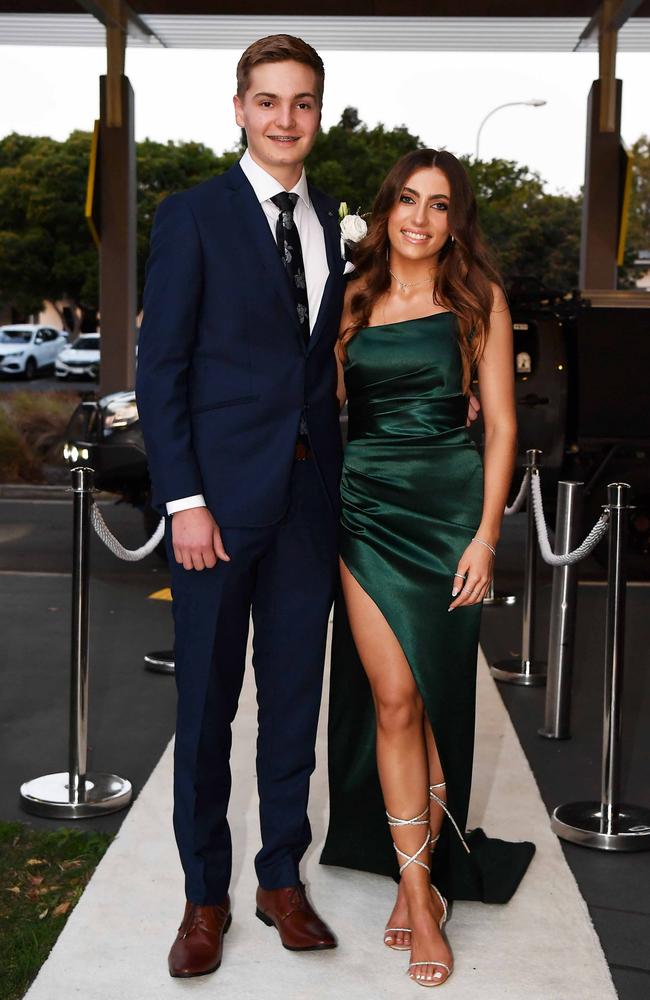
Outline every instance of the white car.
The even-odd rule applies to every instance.
[[[30,380],[36,376],[39,369],[52,368],[60,351],[67,346],[67,335],[63,332],[47,326],[31,324],[13,324],[0,327],[0,373],[10,375],[21,375]]]
[[[100,358],[100,336],[98,332],[92,333],[80,334],[73,344],[69,345],[58,355],[55,365],[55,374],[59,379],[74,378],[87,378],[97,379],[99,374]]]

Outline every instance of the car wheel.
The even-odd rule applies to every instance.
[[[36,377],[37,373],[37,365],[35,360],[33,357],[29,357],[26,362],[24,372],[24,376],[25,380],[30,381]]]

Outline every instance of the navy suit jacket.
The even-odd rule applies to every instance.
[[[144,296],[144,313],[139,340],[136,392],[152,481],[154,505],[163,512],[167,501],[201,493],[220,526],[265,526],[279,521],[287,509],[295,443],[302,413],[306,418],[314,458],[333,508],[337,511],[342,447],[339,427],[334,349],[343,301],[344,281],[336,203],[310,186],[310,197],[324,231],[329,275],[308,347],[304,345],[290,286],[265,214],[239,164],[224,174],[162,201],[153,225]]]

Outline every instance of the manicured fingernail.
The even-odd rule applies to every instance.
[[[452,597],[455,597],[458,593],[459,591],[457,587],[454,587],[452,590]]]
[[[448,606],[448,612],[455,610],[450,606],[449,608]]]

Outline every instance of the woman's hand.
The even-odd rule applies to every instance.
[[[460,606],[467,606],[481,603],[493,578],[494,554],[484,545],[473,541],[468,545],[459,561],[452,585],[452,602],[447,611],[451,611]]]
[[[466,427],[470,427],[472,424],[478,417],[481,405],[478,399],[474,394],[470,392],[468,402],[468,409],[466,423]]]

